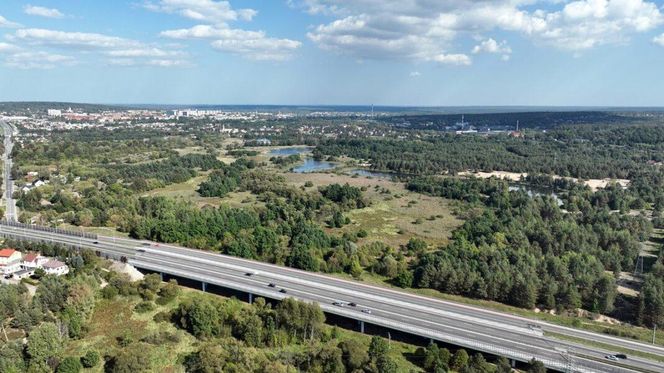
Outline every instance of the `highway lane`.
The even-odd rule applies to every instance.
[[[561,358],[552,346],[564,347],[572,346],[573,353],[586,354],[601,359],[605,351],[589,348],[547,338],[532,337],[531,332],[525,329],[524,321],[533,322],[531,320],[504,315],[492,311],[481,313],[479,308],[445,302],[354,282],[277,266],[168,245],[144,246],[142,241],[101,237],[96,245],[90,240],[76,237],[55,235],[49,233],[2,226],[3,231],[17,231],[25,236],[100,249],[106,252],[127,256],[130,262],[141,266],[141,261],[146,260],[158,263],[158,267],[189,273],[205,268],[208,277],[235,275],[237,282],[251,282],[244,277],[243,271],[258,271],[257,278],[266,282],[273,282],[289,287],[293,294],[316,293],[319,298],[302,298],[321,302],[322,307],[336,307],[330,305],[334,300],[353,301],[362,306],[372,307],[372,317],[380,316],[385,319],[410,320],[408,324],[434,330],[431,323],[441,326],[443,332],[454,337],[464,337],[463,333],[452,333],[452,327],[474,333],[485,333],[478,339],[491,340],[519,352],[519,343],[525,342],[543,358]],[[664,371],[661,365],[630,359],[629,363],[651,371]],[[345,313],[359,319],[366,315],[344,308]],[[587,363],[583,359],[575,358],[580,366]],[[612,371],[610,367],[605,364],[601,371]],[[337,307],[330,312],[338,314],[341,310]],[[458,308],[450,312],[450,304]],[[489,315],[485,321],[481,315]],[[147,252],[140,253],[137,248]]]

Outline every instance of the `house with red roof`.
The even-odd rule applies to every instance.
[[[14,249],[9,248],[0,249],[0,271],[4,276],[9,275],[21,270],[22,254]]]
[[[30,252],[24,256],[21,265],[23,269],[32,270],[39,268],[42,268],[45,263],[49,260],[47,257],[42,256],[38,253]]]

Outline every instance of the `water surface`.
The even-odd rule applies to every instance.
[[[306,158],[303,164],[293,168],[293,172],[298,173],[304,173],[317,172],[329,170],[336,168],[336,164],[331,162],[314,160],[313,158]]]
[[[302,154],[310,152],[313,148],[312,147],[296,146],[298,147],[293,146],[295,147],[288,147],[275,149],[271,150],[268,154],[270,156],[288,156],[298,154]]]

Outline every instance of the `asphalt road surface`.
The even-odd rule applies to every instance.
[[[553,338],[545,333],[550,332],[661,356],[664,356],[664,348],[624,339],[556,325],[467,305],[430,298],[300,270],[170,245],[127,239],[105,237],[87,238],[0,225],[0,233],[14,236],[94,249],[116,257],[125,256],[129,263],[141,268],[175,275],[275,299],[290,297],[318,302],[326,312],[493,354],[505,356],[520,361],[527,361],[534,357],[542,361],[550,368],[562,371],[589,372],[664,372],[664,363],[630,355],[627,360],[610,361],[604,356],[619,352]],[[335,301],[345,305],[334,305]],[[357,303],[353,307],[347,303]]]

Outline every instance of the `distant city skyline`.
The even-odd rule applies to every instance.
[[[121,0],[112,2],[97,0],[51,0],[31,1],[3,0],[0,10],[0,101],[61,101],[118,104],[220,104],[432,106],[664,106],[664,2],[641,0],[447,0],[410,0],[390,1],[360,0]]]

